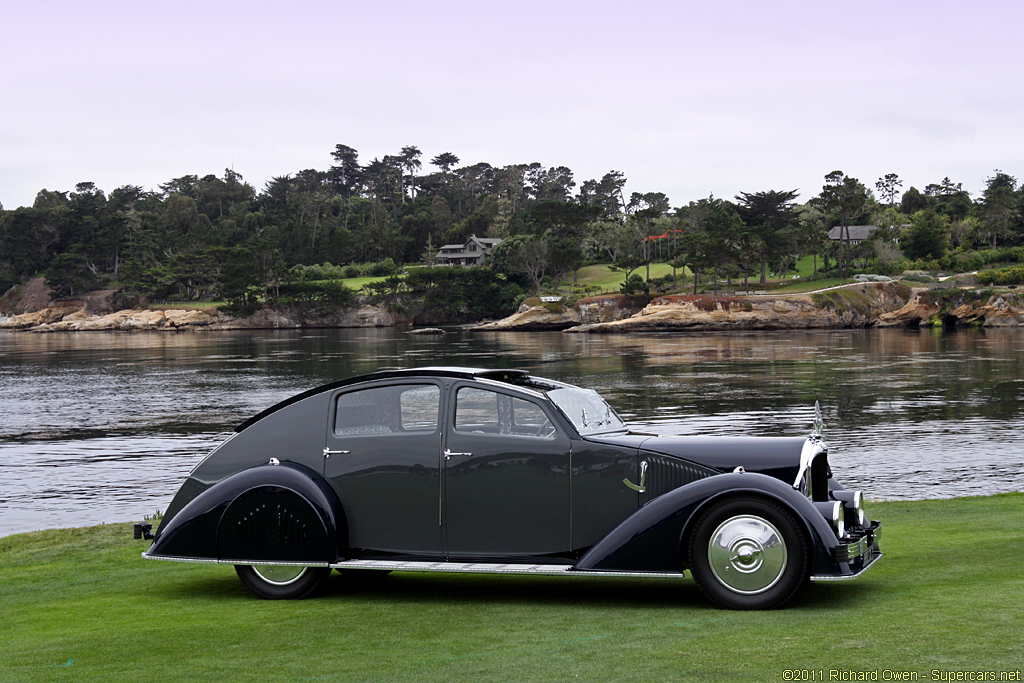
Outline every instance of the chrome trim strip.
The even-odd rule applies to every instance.
[[[153,560],[170,561],[207,564],[244,565],[253,566],[258,565],[327,567],[332,565],[325,562],[304,562],[270,561],[234,560],[217,560],[213,559],[170,556],[156,556],[150,555],[144,551],[141,555],[142,559]]]
[[[851,580],[857,578],[875,564],[877,560],[884,556],[884,553],[879,552],[866,564],[857,572],[849,575],[812,575],[810,578],[811,581],[842,581]]]
[[[520,385],[494,380],[483,377],[473,377],[471,381],[501,389],[505,391],[511,390],[518,391],[530,396],[550,403],[550,400],[542,393],[531,388]]]
[[[665,578],[683,578],[683,573],[611,571],[595,570],[578,570],[567,564],[494,563],[405,561],[391,560],[349,560],[329,566],[338,569],[359,569],[422,572],[544,575],[553,576],[619,576]]]

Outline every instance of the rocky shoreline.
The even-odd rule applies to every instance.
[[[128,309],[102,314],[91,314],[81,302],[69,307],[65,301],[56,303],[38,311],[18,315],[0,320],[0,329],[14,330],[39,333],[99,331],[115,330],[122,331],[161,331],[168,332],[199,329],[220,330],[245,329],[290,329],[320,327],[389,327],[395,325],[395,318],[382,306],[364,306],[327,314],[312,313],[296,309],[265,309],[248,316],[231,316],[215,309]]]
[[[954,287],[941,289],[911,288],[894,282],[857,284],[806,294],[723,297],[676,295],[657,297],[637,311],[622,303],[623,297],[612,297],[599,304],[596,300],[582,300],[574,307],[543,305],[523,306],[513,316],[472,328],[487,331],[525,331],[558,329],[568,333],[613,334],[694,331],[805,329],[828,329],[975,325],[985,327],[1024,327],[1024,296],[1015,292],[984,294]]]
[[[1024,294],[1013,291],[997,292],[946,287],[941,289],[909,288],[896,282],[858,284],[807,294],[746,296],[669,295],[651,299],[622,296],[583,299],[570,306],[552,302],[526,301],[515,314],[502,320],[473,325],[469,329],[480,331],[561,331],[571,333],[612,334],[701,331],[943,326],[1024,327]],[[145,309],[103,310],[96,296],[54,301],[43,308],[0,319],[0,329],[38,333],[116,330],[123,331],[157,331],[208,330],[390,327],[411,321],[396,317],[384,304],[359,306],[331,312],[313,311],[295,306],[279,309],[263,309],[247,316],[233,316],[212,308]]]

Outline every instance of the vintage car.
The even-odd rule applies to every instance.
[[[808,581],[852,580],[879,559],[879,522],[866,519],[861,492],[845,490],[833,479],[818,426],[809,438],[716,438],[661,436],[632,432],[596,392],[514,370],[433,367],[379,372],[322,386],[284,401],[248,420],[194,468],[172,501],[154,537],[146,525],[136,525],[136,537],[155,539],[144,558],[231,564],[250,591],[263,598],[302,598],[319,589],[333,568],[354,577],[382,576],[391,571],[495,573],[579,576],[682,577],[687,568],[710,601],[731,609],[762,609],[782,606]]]

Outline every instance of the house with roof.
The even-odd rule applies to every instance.
[[[451,265],[474,266],[484,265],[493,248],[502,242],[501,238],[480,238],[475,235],[470,235],[466,242],[462,244],[449,244],[442,246],[435,257],[439,265]]]
[[[858,244],[868,238],[879,227],[872,225],[853,225],[847,226],[849,241],[850,244],[854,245]],[[829,239],[833,241],[840,241],[844,239],[844,234],[842,226],[834,226],[828,233]]]

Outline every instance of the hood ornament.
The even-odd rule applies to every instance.
[[[814,409],[814,414],[813,429],[810,437],[813,439],[823,440],[825,436],[825,429],[823,415],[818,401],[816,399]]]

